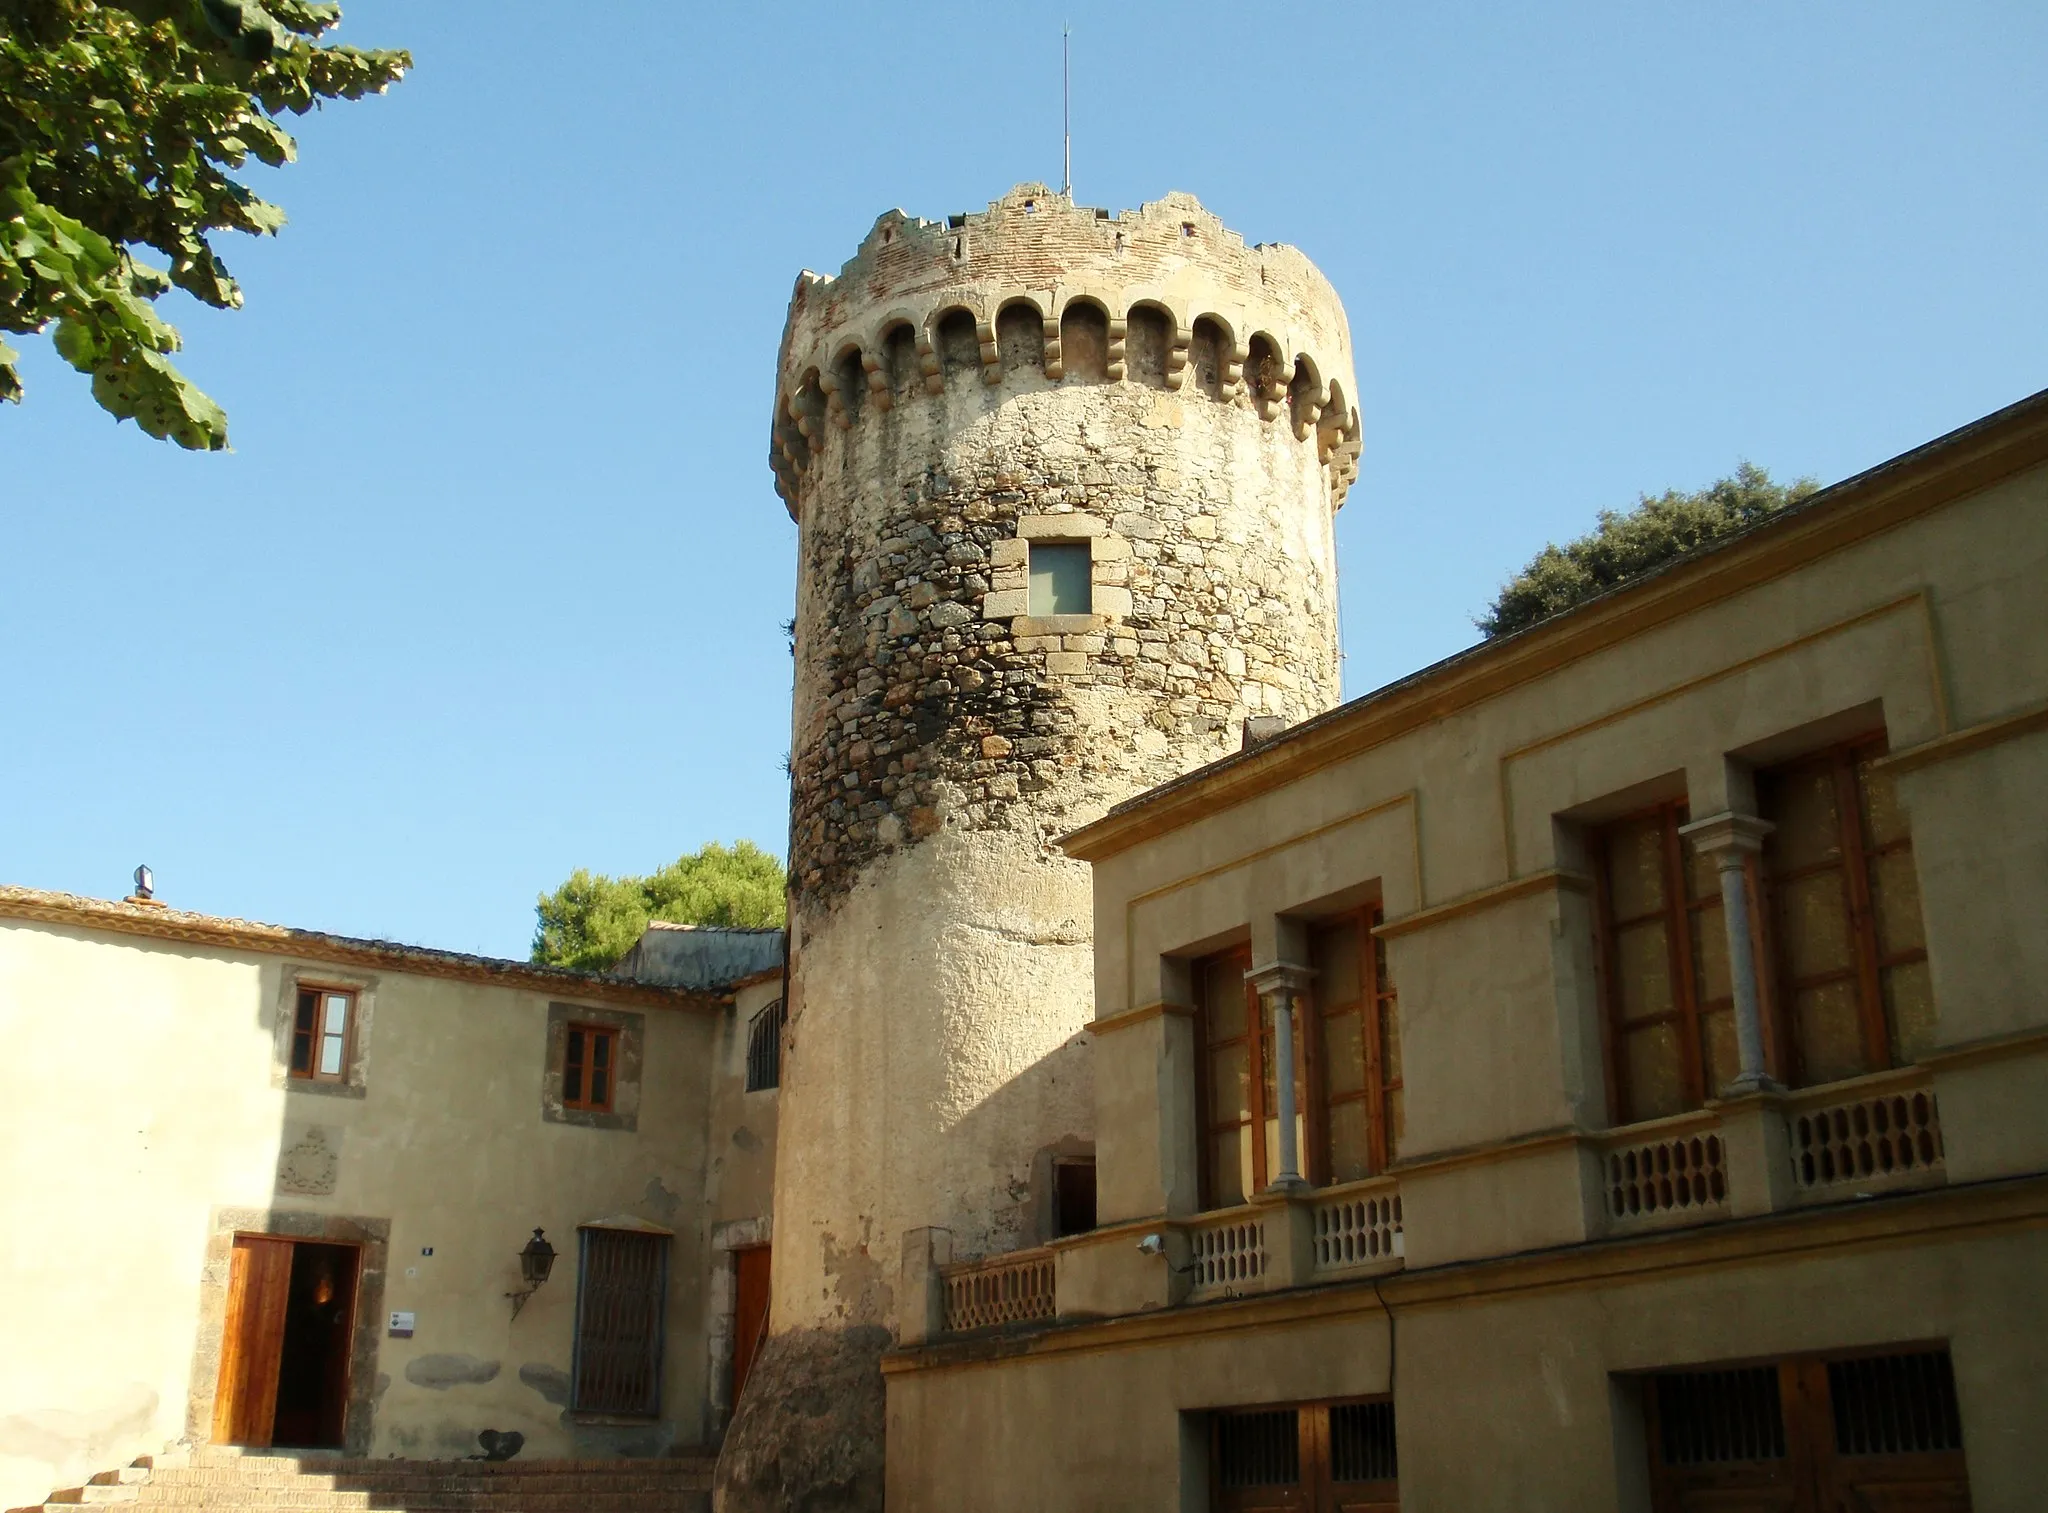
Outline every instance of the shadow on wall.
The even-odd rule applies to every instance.
[[[116,1390],[104,1408],[88,1412],[52,1410],[23,1413],[0,1418],[0,1485],[37,1484],[44,1489],[75,1485],[129,1457],[154,1420],[161,1400],[158,1393],[143,1382],[132,1382]]]

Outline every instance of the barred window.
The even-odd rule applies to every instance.
[[[776,999],[754,1014],[749,1024],[745,1088],[749,1092],[779,1087],[783,1031],[786,1024],[785,1005],[783,999]]]

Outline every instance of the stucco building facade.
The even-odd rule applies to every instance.
[[[1338,297],[1299,251],[1247,244],[1183,194],[1114,217],[1025,184],[974,215],[881,219],[837,276],[799,278],[777,363],[770,465],[798,529],[788,934],[653,928],[611,973],[574,973],[20,888],[0,888],[0,1024],[21,1075],[0,1110],[0,1223],[10,1235],[123,1236],[123,1245],[14,1247],[0,1332],[0,1507],[78,1484],[74,1499],[186,1506],[835,1509],[2020,1510],[2040,1506],[2048,1282],[2048,424],[2044,393],[1828,489],[1763,525],[1577,609],[1339,705],[1334,530],[1362,444],[1350,336]],[[484,1457],[468,1481],[372,1469]],[[521,1249],[538,1228],[557,1252],[546,1281]],[[92,1098],[55,1073],[93,1053]]]

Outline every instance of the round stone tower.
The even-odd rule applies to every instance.
[[[837,277],[799,276],[780,349],[770,455],[779,491],[799,525],[790,848],[791,961],[776,1173],[771,1331],[727,1440],[718,1493],[722,1509],[880,1507],[881,1351],[922,1300],[899,1288],[906,1234],[946,1230],[955,1260],[1002,1252],[1049,1238],[1054,1161],[1093,1151],[1087,1027],[1093,1015],[1092,883],[1052,842],[1124,798],[1240,748],[1248,730],[1298,722],[1339,697],[1333,517],[1357,468],[1359,433],[1348,326],[1334,290],[1297,249],[1246,243],[1181,193],[1115,217],[1027,184],[978,213],[936,223],[885,213]]]

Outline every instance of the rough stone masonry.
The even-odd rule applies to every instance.
[[[728,1436],[718,1497],[724,1509],[879,1507],[883,1392],[878,1355],[927,1299],[897,1295],[906,1252],[941,1233],[956,1260],[1012,1250],[1050,1237],[1049,1153],[1091,1149],[1092,910],[1089,875],[1051,842],[1124,798],[1236,749],[1250,718],[1305,719],[1338,699],[1333,516],[1355,471],[1360,438],[1347,325],[1328,282],[1292,247],[1249,246],[1184,194],[1114,217],[1025,184],[979,213],[936,223],[885,214],[837,278],[800,277],[781,351],[770,463],[800,531],[792,753],[792,961],[776,1192],[772,1334]],[[1033,548],[1086,548],[1087,611],[1032,615],[1028,579]]]

